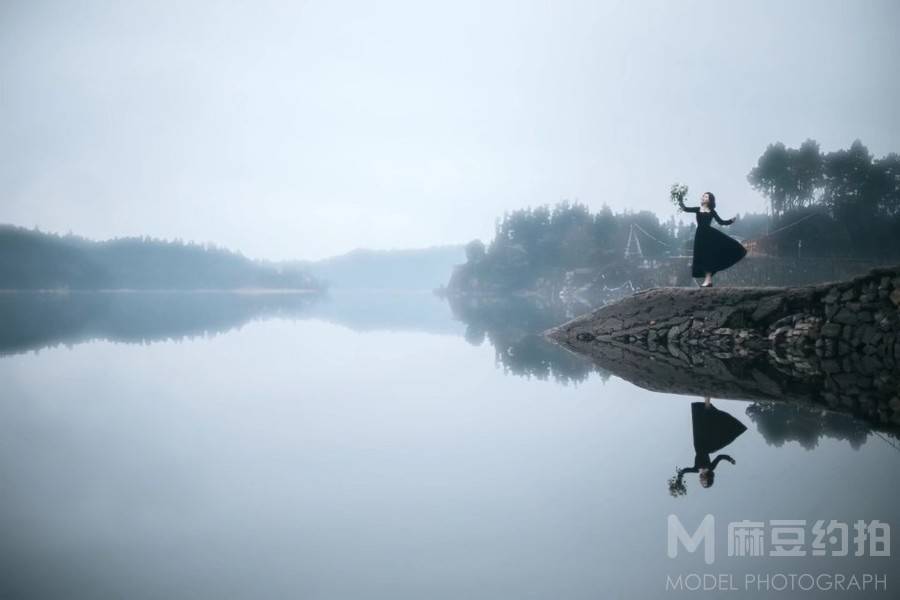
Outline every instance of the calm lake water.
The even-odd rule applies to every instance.
[[[694,573],[728,574],[738,591],[706,593],[708,597],[749,597],[744,576],[801,573],[887,576],[888,592],[830,593],[831,597],[898,597],[898,558],[854,555],[853,522],[878,520],[900,529],[900,454],[897,441],[848,418],[828,418],[777,406],[767,422],[745,402],[712,399],[714,405],[739,419],[748,429],[723,450],[737,462],[718,465],[714,486],[702,489],[695,474],[685,476],[687,494],[673,498],[667,484],[677,468],[694,464],[690,397],[650,392],[604,373],[533,336],[561,315],[506,308],[454,314],[447,302],[426,293],[342,293],[323,300],[160,295],[7,296],[0,301],[0,598],[311,598],[334,599],[411,598],[668,598],[688,595],[666,589],[667,578]],[[764,522],[767,551],[772,520],[805,520],[805,557],[727,556],[727,525],[742,520]],[[708,513],[715,518],[716,562],[706,565],[702,551],[667,556],[667,519],[674,514],[691,533]],[[810,557],[815,520],[849,522],[849,556]],[[817,597],[816,592],[770,592],[777,597]]]

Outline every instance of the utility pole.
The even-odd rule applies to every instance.
[[[626,244],[625,255],[626,260],[632,258],[643,259],[643,255],[639,239],[635,233],[635,226],[632,224],[629,231],[629,236]]]

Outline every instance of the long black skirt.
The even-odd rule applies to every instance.
[[[692,277],[697,278],[705,277],[706,273],[715,273],[731,267],[739,261],[746,255],[747,251],[742,244],[719,230],[709,226],[699,226],[695,232],[692,267]]]
[[[711,405],[707,406],[702,402],[693,402],[691,406],[693,438],[695,451],[698,455],[703,454],[709,454],[720,450],[731,443],[740,435],[746,431],[746,427],[737,419],[728,413],[720,410]]]

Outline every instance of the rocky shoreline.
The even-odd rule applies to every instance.
[[[547,337],[573,351],[590,356],[601,367],[649,389],[726,398],[811,401],[833,410],[852,413],[889,429],[900,426],[900,267],[879,268],[852,280],[801,287],[781,288],[655,288],[600,308],[545,332]]]

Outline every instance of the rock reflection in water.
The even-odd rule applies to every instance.
[[[561,348],[545,339],[541,332],[550,326],[572,315],[571,306],[561,302],[548,302],[536,296],[522,296],[456,295],[447,298],[454,317],[466,325],[465,337],[472,345],[480,345],[486,341],[494,347],[496,362],[513,375],[533,377],[542,380],[551,379],[560,383],[576,383],[586,380],[593,372],[604,378],[609,375],[598,368],[589,360]]]

